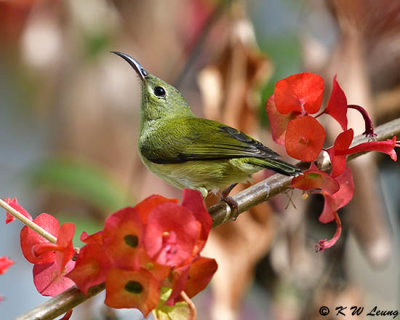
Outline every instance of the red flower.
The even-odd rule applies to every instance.
[[[292,157],[307,162],[314,161],[322,149],[325,139],[325,131],[316,118],[325,113],[334,118],[340,125],[344,131],[336,139],[333,146],[327,150],[331,161],[331,174],[324,173],[313,166],[302,175],[294,178],[291,186],[312,193],[321,193],[324,197],[324,208],[319,218],[320,222],[327,223],[335,220],[337,224],[337,231],[331,240],[324,240],[319,242],[319,251],[334,245],[340,235],[341,229],[341,224],[337,211],[348,203],[352,198],[354,190],[352,175],[350,169],[346,168],[347,155],[360,152],[375,151],[386,153],[396,162],[397,156],[394,148],[400,146],[400,142],[394,136],[392,140],[380,141],[370,141],[350,148],[354,135],[353,129],[348,129],[347,109],[351,108],[360,112],[365,122],[365,130],[364,135],[371,137],[375,136],[371,119],[365,109],[356,105],[348,105],[346,97],[335,76],[333,80],[333,89],[325,110],[315,117],[310,116],[320,109],[324,85],[322,77],[309,73],[301,73],[281,80],[276,83],[274,94],[266,101],[266,110],[269,118],[271,131],[274,141],[280,144],[284,143],[287,153]]]
[[[103,230],[102,230],[90,235],[88,235],[85,231],[81,233],[80,239],[81,241],[87,244],[93,244],[102,245],[103,243]]]
[[[360,152],[375,151],[385,153],[389,155],[393,161],[397,161],[397,155],[395,150],[393,149],[396,147],[400,147],[400,143],[395,136],[391,139],[390,139],[383,141],[374,141],[362,143],[351,148],[347,150],[347,154],[351,154]]]
[[[14,264],[14,261],[10,259],[5,256],[1,256],[0,259],[0,275],[5,273],[12,264]]]
[[[271,134],[273,139],[277,144],[284,145],[285,141],[285,135],[288,124],[291,120],[296,118],[299,114],[292,112],[293,113],[284,114],[280,113],[276,108],[275,101],[275,96],[273,95],[266,101],[266,110],[269,120]]]
[[[194,296],[201,291],[206,288],[212,277],[216,271],[218,267],[216,261],[213,259],[208,258],[199,256],[193,260],[190,264],[174,269],[171,274],[172,275],[171,280],[172,283],[171,286],[173,289],[168,299],[165,304],[168,305],[173,305],[177,302],[182,300],[180,295],[183,290],[187,295],[190,298]]]
[[[348,204],[352,198],[354,193],[354,186],[352,174],[351,170],[347,167],[344,172],[339,176],[336,179],[340,186],[339,190],[333,194],[322,192],[325,201],[324,204],[324,208],[318,220],[323,223],[327,223],[331,222],[335,220],[337,227],[336,231],[332,239],[328,240],[320,240],[316,247],[316,251],[322,251],[333,246],[336,243],[340,236],[342,228],[340,219],[336,211]]]
[[[148,256],[145,250],[143,249],[138,252],[139,256],[139,265],[143,268],[147,270],[152,273],[153,276],[161,283],[168,277],[171,271],[171,267],[169,266],[163,265],[158,263]]]
[[[285,142],[285,136],[287,127],[292,120],[306,115],[315,113],[320,109],[324,85],[323,80],[319,75],[308,73],[300,73],[281,80],[276,83],[274,94],[266,101],[266,111],[269,118],[271,132],[273,140],[277,143],[283,145]]]
[[[47,214],[40,214],[33,222],[56,238],[56,243],[51,242],[27,227],[23,228],[20,236],[23,253],[27,260],[33,263],[34,284],[41,294],[54,296],[75,284],[87,295],[89,288],[106,281],[106,305],[117,308],[138,307],[146,316],[159,302],[161,285],[169,285],[168,277],[173,278],[173,269],[186,269],[186,276],[182,277],[174,290],[179,294],[186,284],[191,295],[196,293],[208,283],[216,268],[215,260],[198,257],[204,246],[211,228],[212,222],[200,193],[194,190],[184,190],[182,205],[178,204],[176,199],[169,199],[159,196],[151,196],[136,206],[123,209],[113,214],[106,220],[104,230],[89,236],[84,232],[80,239],[87,244],[80,250],[75,262],[71,260],[75,254],[72,241],[76,226],[70,223],[63,224],[60,228],[57,219]],[[16,200],[8,200],[13,206],[17,206]],[[71,313],[67,313],[64,318],[68,318]],[[18,211],[25,211],[21,206]],[[202,269],[195,268],[200,264]]]
[[[102,236],[102,232],[99,232],[89,237],[87,237],[86,233],[81,236],[82,241],[87,241],[87,245],[82,248],[81,249],[77,258],[75,268],[65,276],[72,279],[81,291],[86,295],[87,295],[89,288],[99,284],[105,282],[108,271],[112,268],[112,264],[111,260],[103,247]]]
[[[178,266],[182,264],[187,260],[196,256],[204,246],[206,240],[212,223],[211,219],[204,205],[204,202],[199,192],[194,190],[184,190],[182,205],[175,204],[170,202],[163,203],[151,210],[147,218],[148,222],[145,231],[144,247],[148,255],[160,264],[170,266]]]
[[[325,140],[325,130],[314,117],[308,116],[304,116],[290,121],[287,127],[285,138],[285,145],[287,153],[293,158],[307,162],[315,160],[321,151]]]
[[[64,276],[75,267],[75,262],[71,260],[75,253],[72,241],[75,230],[75,226],[71,223],[64,223],[59,230],[56,244],[50,243],[41,243],[35,246],[32,251],[37,253],[39,258],[44,255],[50,257],[54,257],[54,261],[50,263],[43,263],[43,259],[39,264],[35,264],[33,268],[33,273],[34,283],[39,293],[46,296],[55,296],[74,285],[74,282]],[[55,253],[55,256],[48,255],[50,253]]]
[[[70,310],[64,314],[64,316],[58,320],[69,320],[72,315],[73,309]]]
[[[206,288],[212,277],[217,270],[217,264],[215,260],[216,259],[212,259],[204,257],[199,257],[194,260],[190,266],[188,277],[183,290],[188,296],[190,298],[194,296],[201,291]]]
[[[393,149],[400,146],[400,144],[396,139],[396,137],[383,141],[373,141],[362,143],[351,148],[350,147],[354,134],[353,129],[349,129],[339,134],[335,141],[334,146],[327,150],[330,156],[332,169],[331,174],[334,177],[338,176],[345,170],[346,164],[346,159],[347,155],[348,155],[360,152],[376,151],[388,154],[392,159],[393,161],[397,161],[397,156],[396,151]]]
[[[198,254],[204,247],[206,242],[210,231],[212,226],[212,220],[208,212],[200,192],[190,189],[184,189],[182,199],[182,206],[190,210],[194,216],[201,225],[200,237],[197,242],[197,249]]]
[[[106,219],[103,235],[103,240],[104,250],[113,261],[113,265],[117,267],[139,269],[137,251],[142,246],[143,238],[143,225],[135,208],[127,207],[113,214]]]
[[[113,308],[137,308],[142,312],[145,317],[157,306],[160,296],[160,283],[155,279],[151,273],[144,269],[136,270],[123,270],[114,268],[110,270],[107,275],[106,284],[106,295],[105,304]]]
[[[340,219],[337,212],[332,213],[334,214],[335,221],[337,226],[336,231],[333,237],[329,240],[320,240],[316,246],[315,249],[317,252],[322,251],[331,247],[336,243],[339,238],[341,234],[342,226]]]
[[[323,223],[328,223],[335,220],[337,224],[337,229],[334,237],[330,240],[320,240],[316,251],[321,251],[334,245],[340,236],[341,230],[341,223],[337,211],[338,210],[348,204],[348,202],[352,199],[354,191],[354,184],[351,170],[347,167],[341,175],[334,178],[326,173],[317,169],[313,164],[310,169],[304,172],[304,175],[296,177],[292,180],[292,186],[305,191],[322,194],[324,198],[324,208],[318,220]]]
[[[75,253],[72,241],[75,230],[75,226],[70,223],[64,223],[59,229],[59,223],[57,219],[45,213],[42,213],[32,221],[57,238],[57,243],[51,243],[33,230],[26,226],[21,231],[20,235],[22,252],[27,260],[34,264],[33,271],[34,283],[37,289],[41,294],[53,296],[56,295],[72,286],[74,283],[69,279],[64,276],[67,272],[71,271],[75,264],[71,259]]]
[[[58,235],[56,245],[54,249],[56,252],[56,263],[58,267],[58,273],[62,273],[65,266],[71,260],[75,253],[73,245],[73,238],[75,231],[75,225],[67,222],[61,225]]]
[[[323,113],[327,113],[328,114],[338,121],[341,126],[343,130],[347,130],[347,100],[345,95],[343,91],[339,85],[336,79],[336,74],[333,80],[333,87],[331,95],[326,108]]]
[[[168,287],[171,287],[172,289],[171,293],[168,299],[165,303],[165,305],[172,306],[177,302],[181,300],[180,295],[183,290],[188,279],[191,264],[190,263],[179,267],[173,268],[170,275],[168,279],[170,283],[169,283]]]
[[[22,214],[30,220],[32,220],[32,216],[21,206],[18,204],[17,199],[15,196],[13,199],[9,198],[2,199],[14,209],[18,211],[18,212]],[[15,220],[15,217],[10,214],[7,211],[6,213],[6,224],[10,223],[10,222]]]
[[[33,264],[51,263],[55,261],[58,266],[60,274],[66,263],[74,256],[74,250],[72,241],[75,230],[75,226],[70,223],[63,224],[59,230],[58,225],[58,220],[50,215],[43,213],[32,221],[38,225],[56,237],[57,237],[57,243],[51,243],[33,230],[26,226],[22,229],[20,234],[22,251],[26,259]]]
[[[293,75],[281,80],[276,83],[274,92],[276,108],[280,113],[285,114],[292,112],[296,112],[303,115],[308,114],[312,114],[318,112],[321,106],[323,96],[324,82],[321,76],[311,73],[301,73],[299,74]]]
[[[329,223],[335,219],[334,215],[336,211],[348,204],[352,198],[354,193],[354,186],[352,173],[350,168],[346,168],[344,172],[340,176],[336,177],[336,181],[337,181],[339,185],[339,189],[336,193],[331,194],[327,192],[322,192],[325,200],[324,204],[324,208],[318,220],[323,223]]]
[[[73,261],[69,261],[61,273],[59,271],[59,266],[54,261],[53,263],[35,264],[33,268],[34,282],[35,286],[39,293],[45,296],[55,296],[61,293],[74,285],[73,281],[64,275],[69,272],[74,268],[75,262]]]
[[[339,183],[332,177],[327,173],[318,169],[313,163],[311,168],[304,172],[304,174],[297,176],[293,178],[291,183],[292,187],[296,188],[301,190],[314,192],[318,193],[323,191],[329,194],[333,194],[339,190]]]
[[[50,242],[28,227],[26,225],[21,231],[20,236],[21,246],[24,257],[30,262],[34,264],[47,263],[51,263],[55,261],[55,253],[54,249],[56,246],[56,244]],[[41,227],[51,234],[56,237],[58,236],[59,228],[59,223],[57,219],[50,215],[46,213],[42,213],[32,221]]]
[[[310,191],[313,193],[318,193],[323,195],[325,201],[323,210],[318,220],[323,223],[329,223],[335,219],[334,212],[348,204],[348,202],[353,198],[354,188],[353,177],[350,168],[346,168],[344,172],[340,176],[333,178],[326,173],[319,170],[314,167],[304,172],[304,175],[296,177],[292,180],[292,187],[306,191]]]
[[[157,262],[164,265],[173,266],[177,266],[183,263],[188,259],[191,258],[200,235],[201,229],[201,225],[195,218],[191,211],[184,207],[171,203],[163,203],[151,211],[148,217],[148,224],[146,228],[144,244],[147,254]]]
[[[338,135],[335,141],[333,146],[327,150],[330,157],[331,163],[331,173],[332,177],[336,177],[343,173],[346,167],[346,153],[353,139],[354,133],[353,129],[348,129]]]
[[[145,225],[147,224],[147,217],[149,213],[150,213],[152,209],[165,202],[171,202],[177,204],[179,200],[175,199],[171,199],[158,195],[152,195],[147,198],[139,203],[134,207],[138,214],[144,226]]]
[[[134,207],[126,208],[118,211],[107,218],[103,231],[90,236],[85,233],[80,238],[87,244],[80,250],[75,267],[67,276],[74,281],[86,295],[90,287],[106,281],[106,304],[115,308],[138,308],[146,315],[158,304],[160,296],[160,287],[166,285],[179,295],[187,282],[190,266],[198,257],[204,246],[211,228],[212,222],[200,193],[194,190],[183,190],[182,206],[174,199],[169,199],[155,195],[146,199]],[[213,271],[210,275],[210,267],[205,263],[204,276],[198,271],[195,288],[199,288],[210,280]],[[186,277],[179,278],[179,282],[167,280],[174,279],[175,270],[187,270]],[[196,289],[191,289],[194,294]]]
[[[347,109],[351,108],[356,110],[361,113],[362,116],[365,123],[365,130],[363,134],[370,137],[374,137],[375,135],[373,126],[372,121],[366,110],[360,106],[356,105],[347,105],[347,99],[343,91],[339,85],[337,81],[335,76],[333,80],[333,87],[331,95],[326,108],[320,115],[326,113],[333,117],[341,126],[343,130],[347,130],[347,125],[348,121],[347,116]]]

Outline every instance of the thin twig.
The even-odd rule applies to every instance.
[[[49,241],[50,242],[55,243],[57,242],[57,238],[39,226],[31,220],[13,208],[11,206],[1,199],[0,200],[0,206],[2,207],[10,214],[27,226]]]
[[[41,320],[51,320],[63,314],[72,308],[76,306],[95,294],[104,289],[104,285],[100,285],[91,289],[95,290],[94,294],[89,293],[87,298],[77,288],[70,289],[38,306],[34,309],[15,320],[26,320],[30,319]],[[285,191],[290,185],[291,177],[284,176],[279,174],[276,174],[244,190],[232,197],[237,201],[239,214],[258,204],[269,199],[274,196]],[[213,227],[217,226],[232,219],[230,208],[224,203],[219,203],[207,209],[213,219]],[[385,140],[400,135],[400,118],[392,121],[380,126],[375,129],[377,140]],[[367,140],[362,136],[358,136],[353,140],[358,144]],[[359,156],[363,153],[357,153],[348,158],[351,160]],[[328,167],[325,167],[321,170],[328,170]]]
[[[41,304],[37,306],[33,309],[15,319],[16,320],[50,320],[62,315],[88,299],[96,295],[105,289],[105,285],[104,283],[93,287],[89,289],[87,297],[79,289],[74,287],[67,290],[57,296],[52,298]]]

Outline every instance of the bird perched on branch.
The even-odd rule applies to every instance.
[[[210,190],[223,190],[221,199],[228,203],[235,211],[235,201],[228,196],[233,187],[238,183],[248,180],[252,174],[266,168],[287,175],[295,175],[302,173],[300,169],[281,160],[279,155],[258,141],[238,130],[218,122],[196,117],[178,90],[164,81],[149,73],[133,58],[126,54],[112,51],[126,61],[133,67],[141,81],[142,89],[142,97],[138,146],[140,157],[147,168],[170,184],[181,189],[187,188],[199,190],[204,198]]]

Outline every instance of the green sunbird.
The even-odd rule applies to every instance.
[[[142,96],[138,148],[141,159],[147,168],[170,184],[181,189],[187,188],[199,190],[203,197],[207,196],[209,190],[224,190],[221,198],[230,204],[232,200],[228,195],[231,189],[238,183],[248,180],[252,174],[266,168],[287,175],[295,175],[302,173],[300,169],[281,160],[278,154],[244,133],[233,128],[215,121],[196,117],[178,90],[164,81],[149,73],[134,59],[127,54],[112,51],[131,65],[140,78],[142,87]]]

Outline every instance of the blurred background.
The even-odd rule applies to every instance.
[[[400,116],[400,2],[388,0],[241,0],[146,0],[0,0],[0,197],[15,197],[33,215],[46,212],[76,224],[78,237],[83,230],[92,233],[100,229],[105,217],[117,209],[137,202],[154,193],[179,199],[182,192],[167,185],[144,168],[139,159],[136,148],[139,121],[140,89],[136,74],[125,61],[109,53],[110,50],[122,51],[134,57],[149,71],[179,88],[197,115],[220,121],[243,130],[283,154],[283,150],[273,143],[269,134],[264,102],[272,94],[276,80],[303,71],[319,73],[325,78],[326,100],[330,93],[332,78],[336,74],[350,104],[358,104],[367,109],[377,125]],[[364,307],[364,312],[356,319],[367,319],[366,313],[376,306],[382,310],[400,310],[399,242],[400,170],[389,158],[367,155],[352,162],[356,192],[352,201],[341,213],[344,229],[340,243],[323,253],[314,253],[314,245],[319,239],[330,238],[336,229],[334,225],[321,225],[317,219],[322,209],[322,200],[316,196],[304,201],[300,194],[282,195],[243,214],[236,220],[213,230],[204,255],[218,259],[219,269],[208,289],[195,298],[199,319],[230,320],[298,320],[321,319],[319,308],[326,305],[332,311],[323,319],[336,319],[335,307],[344,306],[349,320],[352,306]],[[22,258],[19,246],[20,222],[0,225],[0,254],[17,261],[4,276],[0,276],[0,294],[5,298],[0,304],[1,319],[12,319],[47,299],[37,293],[32,282],[32,266]],[[76,308],[71,319],[141,319],[140,313],[133,310],[115,311],[106,309],[101,295]],[[350,123],[358,135],[364,131],[360,115],[349,113]],[[337,124],[327,124],[332,138],[339,131]],[[263,179],[268,173],[264,172],[253,179]],[[206,199],[210,205],[217,199]]]

